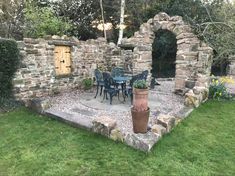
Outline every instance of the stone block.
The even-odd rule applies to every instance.
[[[161,136],[163,136],[166,132],[166,128],[161,125],[157,124],[155,124],[151,127],[151,131],[160,135]]]
[[[162,12],[154,16],[153,20],[156,21],[168,21],[170,18],[170,16],[164,12]]]
[[[182,27],[181,29],[183,32],[177,35],[176,38],[177,40],[181,39],[185,39],[188,38],[186,39],[191,38],[195,38],[195,34],[191,33],[186,33],[188,29]]]
[[[196,81],[194,80],[189,79],[185,81],[185,87],[191,89],[195,86]]]
[[[110,138],[115,141],[118,141],[123,142],[124,140],[124,134],[122,134],[122,133],[118,128],[114,128],[111,132],[110,134]]]
[[[166,26],[167,30],[172,31],[175,27],[176,25],[174,23],[170,23],[170,21]]]
[[[158,21],[154,21],[153,24],[152,28],[153,32],[157,32],[160,28],[161,29],[162,26],[161,25]]]
[[[111,132],[116,126],[116,122],[115,120],[104,116],[105,117],[100,117],[93,120],[92,123],[93,124],[92,131],[95,131],[93,132],[98,133],[105,136],[109,137]]]
[[[153,19],[151,18],[146,22],[149,24],[153,24]]]
[[[185,87],[185,79],[183,78],[177,78],[176,76],[175,83],[175,89],[178,89],[176,90],[180,89],[184,89]]]
[[[39,39],[25,38],[23,39],[24,43],[34,44],[38,44],[39,43]]]
[[[202,101],[206,100],[208,97],[209,93],[209,89],[205,87],[199,87],[195,86],[193,89],[194,94],[197,95],[201,95],[202,97]]]
[[[166,128],[166,131],[169,132],[170,132],[170,130],[174,127],[175,123],[175,117],[170,115],[168,115],[160,114],[157,118],[157,124],[159,124]]]
[[[38,50],[36,49],[26,49],[25,52],[26,50],[27,54],[37,54],[38,52]]]
[[[169,21],[182,21],[182,17],[180,16],[174,16],[170,17]]]
[[[131,133],[126,135],[125,140],[124,140],[126,144],[134,148],[141,150],[145,152],[149,152],[150,150],[154,145],[160,138],[160,135],[156,133],[150,131],[144,134],[140,134]]]
[[[51,102],[47,99],[43,100],[38,98],[34,99],[28,101],[28,105],[27,106],[33,110],[39,113],[44,113],[45,111],[46,110],[50,108],[51,106]]]
[[[195,95],[193,92],[193,90],[191,90],[185,94],[185,100],[184,104],[188,107],[198,107],[200,104],[200,95]]]

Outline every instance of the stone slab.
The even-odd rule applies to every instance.
[[[58,120],[60,120],[69,124],[73,126],[89,130],[89,131],[91,130],[93,125],[92,124],[92,119],[85,117],[77,115],[71,114],[64,112],[50,110],[46,110],[45,113],[45,115],[49,116]]]
[[[177,113],[176,113],[175,117],[178,119],[183,119],[189,116],[190,114],[194,109],[195,108],[188,107],[184,107]]]

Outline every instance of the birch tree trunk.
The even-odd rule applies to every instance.
[[[123,37],[124,23],[124,14],[125,4],[125,0],[121,0],[121,11],[120,18],[119,31],[119,35],[117,44],[120,45]]]
[[[105,27],[104,15],[103,6],[102,0],[100,0],[100,2],[101,13],[103,25],[104,38],[107,40],[107,37]]]

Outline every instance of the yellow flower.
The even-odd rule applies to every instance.
[[[217,80],[214,82],[217,84],[220,82]]]
[[[224,76],[226,77],[222,77],[221,76],[220,81],[223,83],[233,84],[235,82],[232,77]]]
[[[222,96],[222,93],[220,91],[219,95]]]

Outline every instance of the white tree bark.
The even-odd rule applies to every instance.
[[[104,16],[103,5],[102,0],[100,0],[100,2],[101,13],[103,25],[104,38],[107,40],[107,38],[105,26]]]
[[[124,16],[125,4],[125,0],[121,0],[121,11],[120,18],[119,31],[119,35],[117,44],[120,45],[123,37],[124,23]]]

